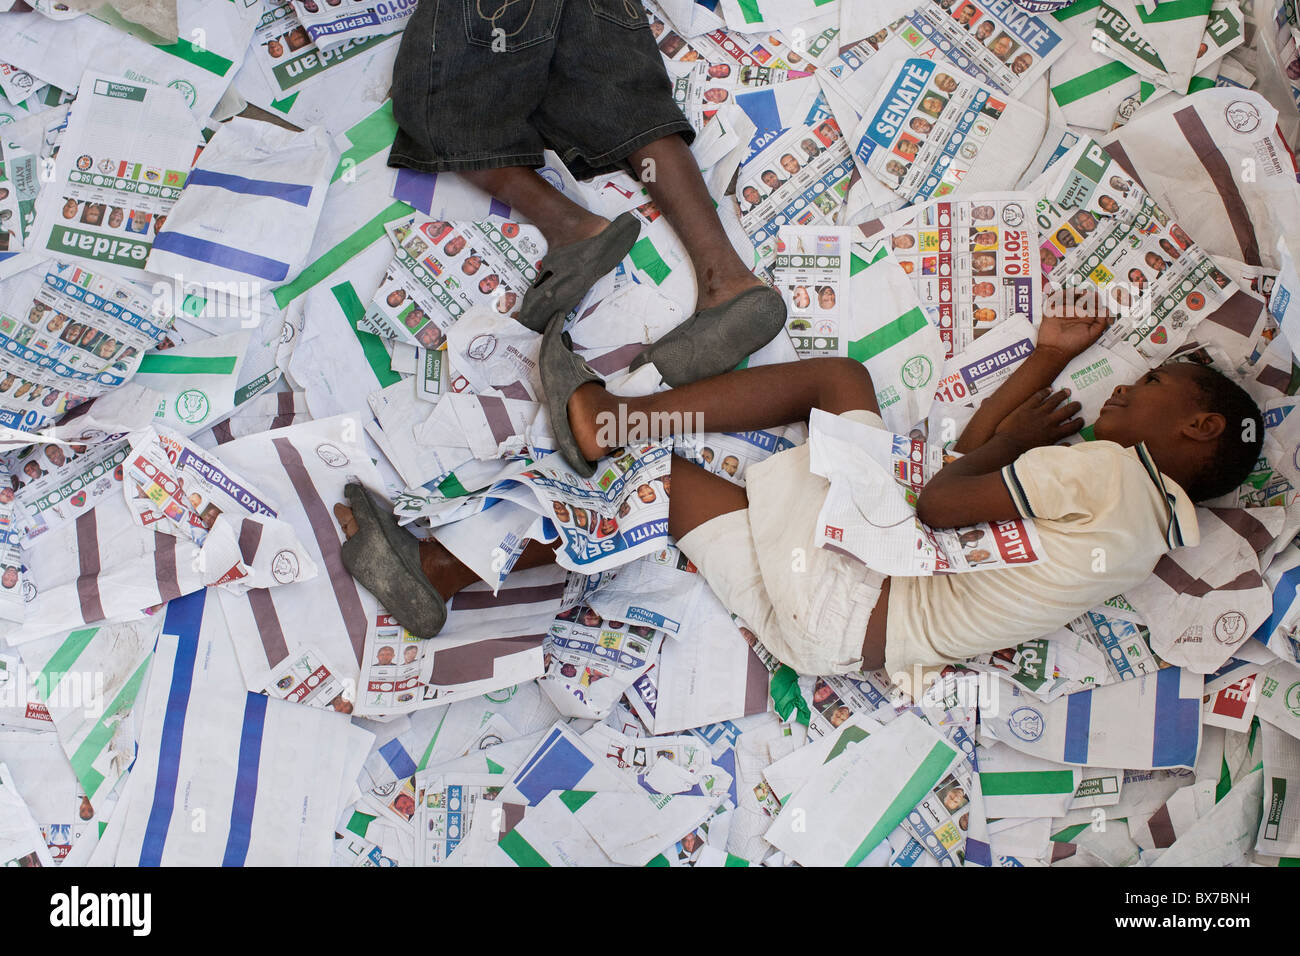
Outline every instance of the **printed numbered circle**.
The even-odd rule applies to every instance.
[[[126,181],[120,178],[116,180],[116,187],[120,189],[126,187]]]
[[[830,261],[829,257],[825,256],[819,256],[816,263],[820,266],[825,267],[829,266]]]
[[[943,276],[949,276],[951,269],[950,264],[945,262],[941,265],[940,270],[940,274]]]
[[[945,302],[949,302],[951,299],[951,290],[945,287],[945,288],[941,290],[940,297],[941,301]]]
[[[949,239],[946,237],[941,240],[939,247],[941,251],[945,252],[949,251],[951,243]]]

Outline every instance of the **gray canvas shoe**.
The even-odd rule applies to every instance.
[[[418,638],[430,638],[437,634],[445,623],[447,611],[444,599],[424,574],[420,563],[418,538],[398,525],[395,517],[368,489],[357,483],[350,483],[343,490],[358,526],[358,532],[342,544],[341,555],[344,566],[355,579],[376,597],[384,608],[399,623]]]
[[[581,241],[556,248],[543,256],[533,286],[525,295],[517,320],[533,331],[544,332],[553,313],[560,312],[567,316],[602,276],[613,270],[628,253],[639,237],[640,223],[630,211],[615,218],[602,232]]]
[[[770,342],[783,328],[788,313],[781,295],[767,286],[747,290],[727,302],[698,312],[643,351],[631,364],[632,371],[649,362],[653,362],[667,384],[676,387],[732,370],[745,358]]]
[[[552,429],[559,450],[571,468],[582,477],[590,477],[595,473],[596,464],[587,460],[571,430],[567,407],[569,399],[578,388],[589,381],[603,384],[603,379],[572,351],[571,339],[563,329],[567,313],[557,311],[552,318],[544,334],[539,355],[539,369]]]

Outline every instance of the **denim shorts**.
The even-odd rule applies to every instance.
[[[554,150],[578,180],[627,167],[627,156],[654,140],[676,133],[691,142],[695,134],[672,98],[672,88],[640,0],[421,0],[406,27],[394,68],[392,94],[394,114],[399,126],[387,165],[433,172],[544,165],[543,148]]]

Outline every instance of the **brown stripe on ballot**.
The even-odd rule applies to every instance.
[[[274,438],[272,443],[303,507],[322,556],[333,591],[358,663],[361,661],[367,628],[366,615],[354,580],[341,561],[341,548],[330,512],[318,494],[298,451],[287,438]]]
[[[102,605],[97,578],[102,568],[97,539],[97,523],[95,514],[92,510],[76,518],[76,532],[79,562],[79,576],[77,580],[77,590],[83,622],[90,623],[102,620],[106,617]]]
[[[1233,173],[1194,107],[1186,107],[1177,111],[1173,115],[1188,144],[1208,174],[1219,195],[1241,251],[1241,259],[1248,265],[1261,266],[1258,244],[1248,210],[1237,188]]]
[[[546,635],[538,634],[523,636],[485,640],[450,648],[434,651],[434,661],[430,679],[431,684],[437,686],[448,686],[469,683],[492,678],[495,672],[495,663],[498,659],[535,648],[540,646]]]

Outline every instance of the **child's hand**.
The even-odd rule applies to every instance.
[[[1038,335],[1037,349],[1054,352],[1068,362],[1097,341],[1113,319],[1096,291],[1067,288],[1060,295],[1047,297]]]
[[[1082,419],[1072,417],[1082,409],[1078,401],[1064,403],[1070,392],[1064,389],[1054,393],[1045,388],[1036,393],[1006,416],[995,430],[994,436],[1015,444],[1021,453],[1035,447],[1055,444],[1080,430],[1083,426]]]

